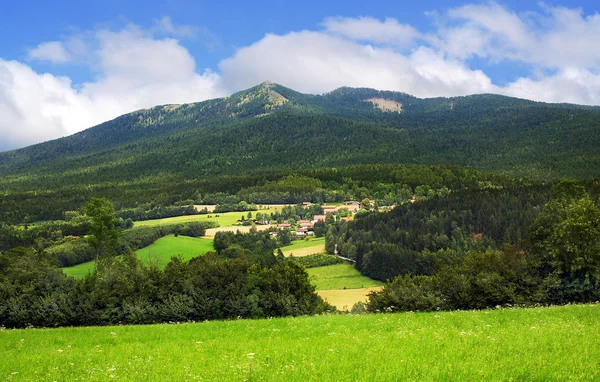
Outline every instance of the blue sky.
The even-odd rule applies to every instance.
[[[0,117],[0,151],[70,134],[128,112],[158,104],[191,102],[228,95],[268,79],[303,92],[323,93],[341,86],[363,86],[407,92],[421,97],[452,96],[480,93],[496,93],[549,102],[600,104],[600,23],[599,6],[591,1],[552,3],[521,1],[487,2],[453,1],[301,1],[214,2],[181,0],[139,2],[106,0],[96,1],[15,2],[3,7],[0,16]]]

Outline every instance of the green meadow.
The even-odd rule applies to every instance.
[[[203,238],[192,238],[194,237],[168,235],[159,239],[149,246],[136,251],[138,258],[146,264],[155,264],[163,269],[173,256],[180,255],[185,261],[201,255],[213,250],[213,243],[211,239]],[[82,278],[94,269],[94,260],[71,267],[63,268],[64,273],[75,278]]]
[[[319,253],[325,253],[325,240],[324,236],[319,238],[315,238],[301,239],[293,241],[292,244],[281,248],[285,256],[289,256],[294,255],[295,257],[306,256]]]
[[[351,264],[336,264],[332,265],[312,268],[307,268],[311,284],[315,285],[317,290],[351,289],[365,288],[385,285],[384,283],[367,277],[363,275]]]
[[[215,321],[199,323],[160,325],[11,330],[0,330],[0,379],[11,381],[107,381],[186,381],[199,380],[222,381],[307,381],[478,380],[563,380],[592,381],[600,377],[600,304],[525,309],[358,315],[333,315],[257,320]]]
[[[134,223],[134,227],[144,227],[175,224],[181,223],[210,221],[218,223],[221,227],[227,227],[235,225],[242,216],[247,217],[248,212],[227,212],[225,213],[216,213],[193,215],[189,215],[166,218],[137,221]],[[273,207],[269,209],[263,209],[256,211],[250,211],[254,217],[258,212],[265,213],[271,213],[276,211],[281,208],[278,208]]]

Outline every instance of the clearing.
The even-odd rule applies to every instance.
[[[311,268],[307,268],[311,283],[316,286],[316,290],[349,289],[354,289],[381,286],[385,284],[383,282],[371,279],[361,274],[353,265],[347,263]]]
[[[177,381],[192,380],[329,381],[456,380],[540,380],[596,380],[600,378],[600,304],[523,309],[356,315],[331,315],[252,320],[217,321],[185,324],[12,330],[0,330],[0,377],[5,380],[42,381],[65,380],[105,381],[113,379],[122,381],[163,380]]]
[[[325,240],[324,236],[319,238],[300,239],[293,241],[292,244],[281,248],[284,256],[288,257],[292,255],[295,257],[300,257],[312,255],[312,254],[325,253]]]

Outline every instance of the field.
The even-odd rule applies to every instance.
[[[184,236],[174,237],[172,234],[159,239],[151,245],[136,251],[138,258],[147,264],[152,263],[156,264],[162,268],[167,264],[172,256],[180,255],[187,260],[213,250],[212,240],[205,238],[195,238]],[[63,268],[64,273],[75,278],[82,278],[94,269],[94,260],[71,267]]]
[[[307,269],[310,279],[311,284],[316,285],[317,293],[329,303],[333,305],[339,310],[350,310],[355,303],[367,300],[367,295],[372,291],[379,290],[384,283],[364,276],[350,264],[345,263]]]
[[[143,227],[191,222],[195,222],[212,221],[217,222],[220,226],[225,227],[233,226],[242,216],[247,217],[248,212],[228,212],[226,213],[216,213],[193,215],[189,215],[158,219],[154,219],[134,222],[134,227]],[[255,216],[257,212],[268,213],[274,212],[278,209],[275,207],[268,209],[263,209],[256,211],[251,211],[253,216]]]
[[[311,238],[307,240],[302,239],[294,241],[291,245],[287,246],[281,248],[284,256],[288,257],[292,255],[296,257],[308,256],[314,254],[321,253],[325,253],[325,237],[319,238]]]
[[[327,266],[312,268],[307,269],[312,284],[315,285],[317,290],[348,289],[354,289],[381,286],[385,283],[374,280],[362,275],[356,268],[350,264],[336,264]]]
[[[258,231],[266,230],[271,228],[273,226],[267,225],[255,225],[253,226],[235,226],[212,228],[206,230],[205,237],[213,238],[217,232],[235,232],[239,231],[242,233],[248,233],[254,227]]]
[[[369,288],[347,289],[321,290],[317,290],[317,294],[323,298],[326,301],[341,311],[350,311],[355,304],[360,301],[367,302],[369,293],[381,290],[383,287],[367,287]]]
[[[61,380],[178,381],[191,380],[230,381],[254,380],[269,381],[307,381],[476,380],[598,380],[600,372],[600,305],[574,305],[546,308],[364,315],[320,316],[259,320],[216,321],[190,324],[13,330],[0,330],[0,379],[11,381],[48,381]]]

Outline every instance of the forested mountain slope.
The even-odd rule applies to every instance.
[[[600,108],[565,104],[548,104],[488,94],[463,97],[420,99],[407,94],[369,89],[341,88],[325,95],[305,95],[272,83],[265,83],[225,98],[190,104],[160,106],[131,113],[67,137],[0,154],[0,208],[2,203],[21,203],[68,190],[73,193],[114,188],[132,188],[160,194],[168,194],[187,182],[226,176],[256,176],[276,172],[292,172],[310,168],[336,167],[352,164],[447,164],[509,175],[545,180],[564,178],[592,178],[600,176]]]

